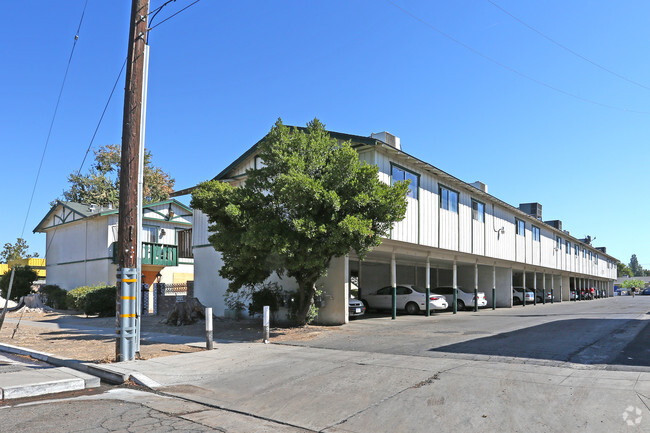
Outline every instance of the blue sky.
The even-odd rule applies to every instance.
[[[486,0],[428,1],[254,1],[222,2],[203,0],[152,30],[146,137],[155,163],[174,176],[178,190],[213,177],[267,132],[279,116],[285,124],[302,125],[317,116],[331,130],[361,135],[387,130],[401,138],[403,150],[466,181],[480,180],[488,185],[490,193],[515,206],[526,201],[542,203],[544,220],[560,219],[574,237],[596,236],[595,243],[626,264],[634,252],[643,266],[650,269],[648,177],[650,122],[649,1],[492,1],[540,32],[619,76],[604,70],[553,44]],[[5,3],[0,21],[4,63],[0,84],[0,140],[4,203],[0,218],[0,243],[13,242],[20,236],[59,90],[85,0],[58,2],[41,0]],[[129,1],[89,0],[27,222],[24,236],[34,251],[44,254],[45,236],[31,232],[66,187],[68,174],[78,169],[127,51]],[[121,141],[123,76],[94,142],[94,147]],[[157,23],[192,2],[177,0],[158,14]],[[151,10],[164,1],[153,0]]]

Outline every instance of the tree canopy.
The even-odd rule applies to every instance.
[[[23,259],[26,258],[39,257],[39,254],[37,252],[33,253],[29,253],[29,246],[26,241],[22,238],[17,238],[17,240],[14,244],[10,243],[5,243],[3,249],[0,253],[0,262],[6,263],[11,260]]]
[[[319,119],[313,119],[304,131],[286,126],[279,119],[258,147],[259,155],[263,163],[261,168],[247,171],[244,187],[234,187],[225,182],[211,181],[201,183],[193,193],[192,206],[203,211],[208,217],[212,234],[209,239],[214,248],[222,253],[224,265],[219,272],[222,277],[230,280],[229,291],[236,292],[242,287],[263,283],[273,272],[295,278],[298,284],[298,310],[296,315],[298,324],[305,325],[314,297],[317,280],[325,275],[332,258],[343,256],[353,250],[362,258],[388,234],[391,226],[405,217],[408,182],[397,182],[392,186],[379,181],[377,167],[361,161],[349,142],[340,143],[330,137]]]
[[[642,266],[640,264],[637,258],[636,254],[632,254],[629,264],[629,268],[631,272],[630,276],[644,276],[644,270]]]
[[[95,159],[87,174],[82,174],[74,172],[67,177],[70,184],[69,189],[63,192],[64,200],[88,204],[96,204],[104,206],[111,204],[116,205],[119,201],[119,177],[121,148],[117,143],[100,147],[94,151]],[[143,186],[143,200],[144,204],[166,200],[173,191],[175,180],[167,173],[152,164],[152,154],[149,150],[145,150],[144,161]]]

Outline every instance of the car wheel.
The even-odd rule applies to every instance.
[[[519,305],[521,304],[521,300],[517,297],[514,297],[513,300],[513,305]]]
[[[541,297],[537,297],[536,300],[537,303],[542,303],[542,299]]]
[[[406,304],[405,309],[408,315],[409,314],[417,314],[419,311],[419,307],[416,303],[412,302],[410,302]]]
[[[457,300],[457,311],[464,310],[466,307],[463,301],[461,300]]]
[[[364,299],[361,300],[361,301],[365,307],[365,311],[368,312],[369,312],[370,308],[368,302]]]

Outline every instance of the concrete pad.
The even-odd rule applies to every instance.
[[[69,391],[81,390],[85,388],[85,383],[84,379],[76,377],[64,371],[61,371],[57,368],[44,369],[7,373],[0,376],[0,386],[3,400],[37,396]]]

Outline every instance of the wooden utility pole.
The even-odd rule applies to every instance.
[[[132,5],[129,35],[124,107],[120,175],[118,246],[118,274],[116,304],[116,326],[117,330],[116,349],[116,360],[121,361],[124,356],[122,344],[126,332],[130,332],[130,325],[125,325],[130,318],[135,319],[135,311],[131,308],[125,311],[123,303],[135,304],[130,293],[124,293],[124,287],[139,289],[133,280],[137,262],[137,236],[140,229],[137,223],[137,192],[139,153],[139,147],[141,132],[144,56],[147,33],[149,6],[149,0],[132,0]]]

